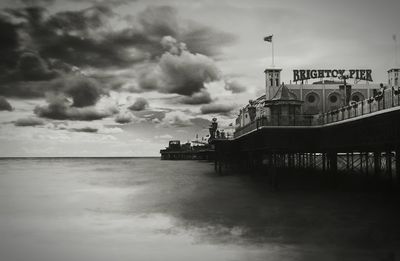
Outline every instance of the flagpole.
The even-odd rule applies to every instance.
[[[272,45],[272,68],[276,67],[274,65],[274,41],[273,36],[271,41]]]
[[[394,33],[393,38],[395,46],[395,66],[396,68],[399,67],[398,62],[398,52],[397,47],[398,49],[397,44],[397,35],[395,34]]]

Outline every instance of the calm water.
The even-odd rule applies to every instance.
[[[348,260],[400,260],[400,216],[396,200],[367,194],[329,191],[297,189],[283,185],[280,190],[274,191],[264,181],[240,175],[220,176],[213,173],[213,164],[193,161],[161,161],[157,159],[1,159],[0,164],[0,260],[13,261],[130,260]]]

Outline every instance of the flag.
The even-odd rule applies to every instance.
[[[272,39],[273,35],[268,36],[264,37],[264,41],[271,42],[272,42]]]

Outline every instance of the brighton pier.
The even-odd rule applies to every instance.
[[[334,77],[334,78],[346,75],[347,70],[341,69],[326,70],[322,69],[313,69],[309,70],[293,70],[293,80],[294,82],[307,80],[310,79],[317,79]],[[373,81],[372,78],[372,70],[368,69],[369,70],[359,69],[352,69],[348,70],[348,78],[353,79],[353,78],[358,80]]]
[[[215,170],[221,174],[230,172],[234,170],[240,170],[244,173],[256,172],[269,176],[275,184],[281,174],[293,169],[296,174],[302,169],[308,172],[328,173],[332,175],[320,175],[326,177],[338,177],[342,174],[355,174],[343,176],[356,176],[376,184],[380,181],[397,189],[400,184],[400,90],[398,80],[400,69],[390,69],[388,73],[389,79],[387,84],[368,85],[348,84],[349,75],[342,78],[340,82],[329,81],[336,84],[332,86],[325,85],[321,88],[326,92],[338,93],[338,103],[333,107],[326,106],[324,102],[329,103],[329,94],[320,97],[324,106],[315,105],[319,112],[312,114],[306,114],[304,107],[307,102],[315,103],[315,99],[307,100],[307,96],[299,98],[294,91],[313,88],[313,84],[303,85],[286,85],[279,82],[281,69],[265,69],[266,79],[266,95],[252,101],[240,110],[233,138],[219,138],[216,134],[218,124],[214,123],[210,126],[211,143],[215,149]],[[361,89],[366,87],[371,96],[358,100],[354,98],[354,89]]]

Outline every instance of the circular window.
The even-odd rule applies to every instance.
[[[314,103],[316,99],[314,95],[309,95],[307,99],[308,102],[310,103]]]
[[[335,95],[331,95],[329,98],[330,102],[332,103],[336,103],[338,99],[339,98]]]
[[[319,95],[316,93],[312,92],[310,93],[309,93],[306,95],[305,100],[307,103],[312,104],[319,103]]]

